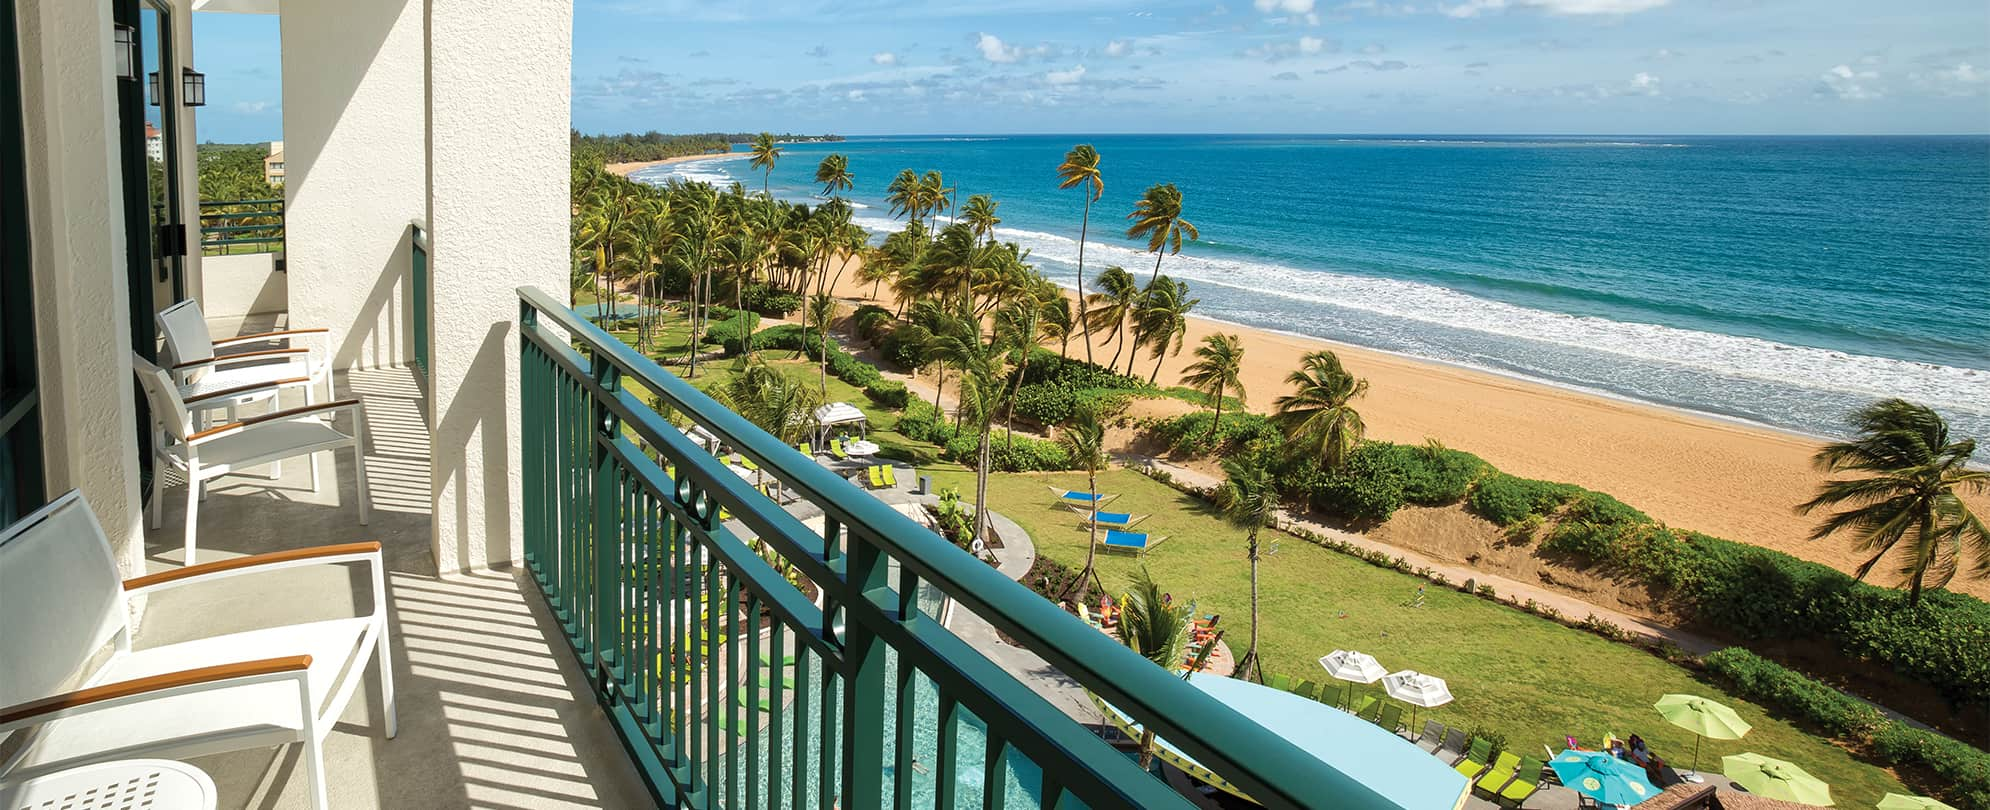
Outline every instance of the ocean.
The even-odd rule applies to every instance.
[[[940,169],[960,195],[989,194],[1000,202],[998,238],[1020,244],[1036,267],[1066,286],[1073,285],[1082,194],[1056,188],[1055,168],[1070,145],[1089,141],[1101,152],[1106,191],[1093,210],[1087,273],[1115,263],[1146,279],[1154,258],[1122,235],[1132,204],[1150,183],[1176,182],[1202,239],[1163,261],[1162,272],[1191,283],[1201,317],[1326,339],[1821,436],[1842,436],[1852,409],[1894,395],[1936,407],[1960,435],[1990,440],[1990,137],[1574,137],[1113,135],[1109,136],[865,137],[838,143],[788,145],[770,181],[775,196],[804,201],[819,194],[813,167],[828,152],[847,154],[859,223],[879,233],[902,226],[888,216],[883,188],[901,168]],[[673,177],[760,189],[761,176],[740,159],[652,167],[634,176],[654,183]]]

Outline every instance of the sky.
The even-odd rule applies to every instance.
[[[1302,0],[918,0],[761,0],[575,0],[573,126],[585,132],[770,131],[837,134],[1199,132],[1689,134],[1990,133],[1990,4],[1979,0]],[[203,138],[251,140],[273,137],[281,116],[272,19],[196,22],[197,47],[210,70],[210,106],[202,118]],[[255,23],[269,26],[261,40],[213,47],[209,40],[250,38]]]

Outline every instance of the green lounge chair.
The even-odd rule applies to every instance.
[[[847,460],[849,457],[843,448],[840,439],[832,439],[829,444],[829,448],[831,456],[839,460]]]
[[[884,484],[880,470],[877,466],[871,466],[866,468],[869,484],[872,489],[880,489],[884,487]]]
[[[1385,703],[1382,708],[1379,717],[1375,722],[1381,727],[1393,734],[1400,735],[1403,727],[1402,723],[1404,712],[1400,705],[1393,703]]]
[[[1379,701],[1374,695],[1360,694],[1351,687],[1345,707],[1348,712],[1359,716],[1363,716],[1375,709]]]
[[[1271,674],[1266,677],[1265,681],[1265,685],[1271,688],[1283,691],[1288,691],[1293,679],[1289,676],[1282,674]]]
[[[1299,680],[1292,686],[1290,691],[1296,694],[1310,699],[1316,694],[1320,685],[1310,680]]]
[[[1523,757],[1513,780],[1503,787],[1494,798],[1496,802],[1517,807],[1539,790],[1544,764],[1542,760],[1529,757]]]
[[[1382,700],[1370,697],[1368,704],[1356,715],[1362,719],[1377,725],[1381,725],[1380,718],[1382,712],[1386,705]]]
[[[1514,776],[1520,761],[1518,756],[1510,752],[1501,752],[1491,767],[1485,770],[1474,783],[1474,789],[1489,795],[1496,795]]]
[[[803,454],[803,455],[812,457],[815,453],[811,446],[806,442],[800,442],[795,445],[797,450]]]
[[[1317,701],[1328,706],[1338,708],[1341,704],[1345,694],[1344,687],[1337,684],[1323,684],[1318,693],[1314,696]]]
[[[886,486],[896,488],[898,485],[895,475],[895,468],[887,463],[886,465],[880,465],[880,470],[881,476]]]
[[[745,469],[752,471],[757,471],[761,468],[750,458],[740,454],[740,465]]]
[[[1488,766],[1487,760],[1491,759],[1491,743],[1487,739],[1474,737],[1471,742],[1470,747],[1465,757],[1454,765],[1454,770],[1463,775],[1469,780],[1475,780]]]

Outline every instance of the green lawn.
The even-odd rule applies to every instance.
[[[1322,549],[1291,536],[1273,533],[1276,551],[1261,563],[1262,652],[1268,671],[1324,681],[1317,658],[1339,647],[1371,653],[1391,670],[1409,668],[1446,678],[1457,700],[1427,715],[1444,723],[1499,731],[1517,753],[1540,755],[1544,743],[1559,751],[1564,734],[1594,745],[1605,732],[1641,735],[1672,764],[1689,768],[1695,737],[1662,721],[1651,707],[1662,694],[1680,692],[1706,696],[1734,707],[1755,728],[1743,741],[1706,741],[1700,753],[1701,768],[1718,772],[1720,755],[1752,751],[1791,761],[1832,785],[1837,807],[1870,807],[1887,792],[1907,792],[1887,773],[1719,688],[1690,671],[1639,650],[1447,588],[1429,588],[1424,608],[1407,607],[1421,580]],[[1171,538],[1145,557],[1153,576],[1177,597],[1195,599],[1201,612],[1221,612],[1229,643],[1240,655],[1247,639],[1249,578],[1242,531],[1211,515],[1199,501],[1132,471],[1116,470],[1100,474],[1100,489],[1121,495],[1109,505],[1113,511],[1153,514],[1139,528]],[[1076,568],[1084,565],[1086,536],[1071,514],[1053,501],[1044,486],[1084,489],[1083,472],[1041,475],[997,474],[990,479],[990,505],[1028,530],[1042,555]],[[1100,554],[1102,577],[1109,587],[1122,587],[1139,562],[1129,556]],[[974,475],[956,465],[929,468],[937,486],[951,484],[971,493]]]

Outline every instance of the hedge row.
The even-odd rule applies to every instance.
[[[952,423],[933,405],[922,400],[914,400],[907,407],[898,425],[899,432],[914,440],[928,442],[941,446],[943,456],[973,468],[978,466],[979,434],[969,431],[956,431]],[[1061,444],[1018,434],[991,435],[991,470],[1005,472],[1059,471],[1072,469],[1070,457]]]
[[[1708,655],[1702,660],[1708,670],[1728,682],[1737,694],[1774,707],[1846,741],[1866,745],[1891,764],[1929,769],[1948,787],[1943,798],[1964,810],[1990,810],[1990,754],[1955,740],[1888,719],[1876,709],[1841,692],[1741,648],[1731,647]]]
[[[770,317],[784,317],[801,309],[802,301],[801,295],[766,284],[757,284],[746,287],[742,292],[742,304],[745,308]]]
[[[1242,450],[1253,443],[1278,442],[1282,437],[1269,418],[1261,414],[1242,412],[1225,413],[1212,433],[1215,416],[1212,411],[1195,411],[1152,424],[1145,430],[1150,437],[1166,445],[1172,454],[1179,456],[1200,457],[1215,454],[1227,454]]]

